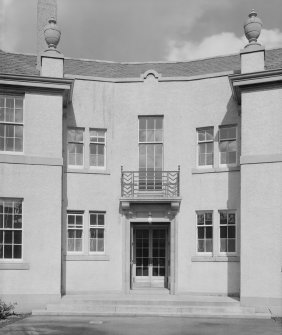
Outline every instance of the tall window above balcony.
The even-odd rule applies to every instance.
[[[142,172],[139,176],[139,190],[154,190],[162,188],[162,179],[163,159],[163,116],[143,116],[139,118],[139,171]]]
[[[139,169],[149,171],[162,170],[163,164],[163,116],[150,116],[148,117],[139,117]]]
[[[0,152],[23,152],[23,96],[0,95]]]
[[[83,137],[84,133],[84,130],[80,128],[69,128],[68,131],[67,135],[68,141],[68,164],[69,166],[78,167],[82,167],[84,163],[84,153],[83,155],[84,149],[84,141]]]

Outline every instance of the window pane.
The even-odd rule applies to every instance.
[[[95,214],[90,214],[90,225],[96,225],[97,223],[97,215]]]
[[[4,258],[12,258],[12,245],[4,245]]]
[[[104,229],[98,229],[98,238],[104,238]]]
[[[68,251],[74,251],[74,239],[68,239]]]
[[[225,239],[221,238],[220,241],[220,252],[227,252],[227,239]]]
[[[0,243],[0,258],[4,258],[4,248],[3,244]]]
[[[81,215],[76,215],[76,225],[82,225],[83,221],[83,216]]]
[[[220,224],[227,224],[227,212],[220,212]]]
[[[9,151],[14,151],[14,138],[6,138],[6,150]]]
[[[201,166],[206,165],[205,160],[205,154],[200,154],[199,157],[199,163],[198,161],[199,166]]]
[[[68,225],[74,225],[75,221],[75,216],[73,215],[68,215]]]
[[[14,228],[22,228],[22,219],[21,215],[15,215],[14,218]],[[1,222],[1,217],[0,220]]]
[[[15,101],[15,108],[22,109],[23,107],[23,98],[16,98]]]
[[[235,224],[235,213],[229,213],[228,216],[228,223],[231,224]]]
[[[2,107],[0,107],[0,121],[4,121],[4,108]]]
[[[20,231],[14,231],[14,244],[22,244],[22,232]]]
[[[235,226],[228,226],[228,238],[235,238],[236,236],[236,230]]]
[[[4,220],[3,214],[0,214],[0,228],[3,228]],[[1,244],[1,240],[0,238],[0,242]]]
[[[212,213],[205,213],[205,216],[206,224],[212,224]]]
[[[139,141],[142,142],[146,142],[146,130],[144,130],[140,129],[139,132]]]
[[[104,250],[104,239],[98,239],[98,250],[99,252],[103,252]]]
[[[213,143],[208,143],[204,144],[206,145],[206,152],[209,153],[213,153]]]
[[[12,215],[6,214],[4,216],[4,228],[12,228]]]
[[[4,231],[4,243],[8,244],[6,243],[11,244],[12,242],[12,231]]]
[[[15,114],[15,122],[17,122],[22,123],[23,121],[23,110],[21,109],[16,109]]]
[[[235,164],[236,162],[236,152],[229,152],[228,155],[228,161],[226,161],[230,164]]]
[[[82,230],[75,230],[75,238],[81,239],[82,237]]]
[[[155,131],[155,141],[160,142],[163,140],[163,131],[158,129],[158,130]]]
[[[210,128],[205,130],[206,136],[206,140],[213,140],[213,128]]]
[[[21,138],[16,138],[15,141],[15,151],[18,152],[22,152],[23,150],[23,139]]]
[[[206,154],[206,165],[213,165],[213,154],[212,153],[210,154]]]
[[[20,245],[14,245],[14,258],[16,259],[20,259],[22,256],[22,246]]]
[[[212,233],[212,227],[208,227],[204,228],[206,229],[206,237],[207,239],[211,239],[213,234]]]
[[[155,141],[154,134],[155,134],[154,130],[147,130],[147,137],[146,141],[149,142],[153,142]]]
[[[204,229],[206,228],[202,227],[198,227],[198,237],[199,239],[203,239],[204,237]]]
[[[203,225],[204,223],[204,214],[198,214],[197,217],[197,221],[198,225]]]
[[[75,147],[76,153],[81,154],[83,153],[83,144],[75,144]]]
[[[97,251],[97,240],[95,239],[90,239],[90,251],[95,252],[93,251]]]
[[[104,215],[98,215],[98,225],[104,225]]]
[[[146,119],[144,118],[139,118],[139,129],[146,129]]]
[[[219,144],[219,148],[220,152],[226,152],[227,150],[227,146],[228,142],[220,142]]]
[[[204,246],[204,240],[198,240],[198,252],[204,252],[205,251]]]
[[[235,252],[236,250],[236,246],[235,244],[236,240],[234,239],[228,239],[228,252]]]
[[[75,234],[75,231],[71,229],[69,230],[68,231],[68,237],[69,239],[73,239]]]
[[[83,164],[83,154],[77,154],[76,157],[76,164],[74,165],[82,166]]]
[[[205,141],[205,131],[203,130],[198,130],[198,141],[200,142],[201,141]]]
[[[149,130],[155,129],[155,118],[149,117],[148,117],[147,122],[147,129],[151,129]]]
[[[6,122],[14,122],[15,120],[15,113],[14,108],[6,108],[6,119],[5,117]]]
[[[158,117],[157,119],[156,117],[156,127],[154,128],[162,130],[163,128],[163,118],[162,117]]]
[[[206,151],[206,147],[205,143],[201,143],[203,144],[199,144],[199,152],[200,154],[204,154]]]
[[[82,239],[75,239],[75,251],[82,251]]]
[[[220,237],[223,238],[227,238],[227,227],[226,226],[222,226],[221,228],[220,226]]]
[[[204,251],[208,252],[212,252],[212,239],[207,239],[206,242],[206,250]]]

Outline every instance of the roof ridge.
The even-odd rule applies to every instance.
[[[189,60],[169,61],[148,61],[140,62],[136,61],[132,62],[128,61],[128,62],[115,61],[101,60],[84,58],[64,57],[64,59],[69,60],[85,61],[90,62],[94,62],[108,64],[132,65],[153,64],[170,64],[189,63],[203,61],[221,58],[225,58],[239,55],[239,51],[238,53],[234,53],[222,55],[218,55],[209,57],[201,58],[197,58]],[[7,54],[15,55],[30,56],[36,57],[38,55],[31,53],[13,52],[5,51],[1,49],[0,48],[0,52]],[[275,47],[277,48],[266,49],[266,51],[272,51],[281,49],[282,52],[282,47]]]

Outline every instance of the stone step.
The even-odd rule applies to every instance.
[[[59,303],[55,304],[48,304],[45,310],[33,310],[32,315],[64,315],[119,316],[158,316],[191,317],[218,317],[247,318],[269,318],[272,316],[268,313],[256,313],[254,307],[241,307],[238,299],[229,297],[215,296],[189,296],[185,295],[177,296],[173,295],[165,296],[160,296],[152,295],[148,296],[128,295],[98,295],[68,295],[63,297]]]
[[[136,306],[140,305],[153,306],[159,305],[166,306],[180,306],[178,307],[187,306],[200,306],[207,307],[211,306],[220,307],[220,306],[225,307],[240,307],[240,303],[236,301],[200,301],[194,300],[196,301],[190,300],[192,301],[184,300],[156,300],[126,299],[122,300],[117,299],[115,300],[109,299],[105,300],[99,299],[88,299],[86,298],[82,300],[78,299],[67,300],[63,299],[60,303],[55,306],[65,305],[63,306],[74,305],[78,305],[82,306],[85,305],[90,306],[103,305],[108,306],[127,305],[131,305]]]
[[[100,302],[99,304],[91,303],[64,304],[48,304],[46,310],[49,311],[78,311],[82,310],[84,311],[103,312],[140,313],[148,312],[175,313],[196,313],[227,313],[253,313],[255,312],[254,308],[250,307],[230,306],[206,306],[200,305],[196,306],[182,305],[171,305],[155,304],[157,305],[139,304],[135,305],[129,304],[104,304]]]
[[[270,319],[271,315],[268,313],[232,313],[224,312],[226,313],[198,312],[196,311],[187,313],[183,312],[173,312],[165,313],[165,311],[151,312],[146,311],[140,312],[132,311],[128,312],[114,311],[103,311],[97,312],[80,310],[72,311],[59,311],[37,310],[33,310],[31,315],[42,316],[121,316],[134,317],[151,316],[180,317],[203,318],[227,318],[250,319]]]

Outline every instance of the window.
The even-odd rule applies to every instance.
[[[81,167],[84,163],[83,154],[84,139],[83,138],[84,134],[84,130],[80,128],[71,128],[73,129],[68,129],[67,135],[68,143],[68,165],[73,166]]]
[[[220,211],[220,252],[229,253],[235,253],[236,251],[236,216],[234,211]]]
[[[19,96],[5,95],[0,95],[0,152],[23,152],[23,97]]]
[[[198,166],[211,166],[213,165],[214,137],[213,132],[213,127],[211,127],[207,128],[197,129],[198,149]]]
[[[219,128],[219,142],[220,160],[220,164],[227,164],[236,165],[237,163],[237,130],[236,126],[225,126]]]
[[[67,226],[68,224],[67,233],[67,248],[68,252],[82,252],[83,250],[83,242],[82,244],[83,238],[83,213],[76,213],[72,212],[67,214]]]
[[[198,253],[207,253],[207,252],[211,253],[213,250],[213,216],[212,212],[198,212],[197,215],[197,236],[198,244],[197,249]]]
[[[12,199],[0,198],[0,260],[13,259],[22,259],[22,200],[16,199]]]
[[[92,252],[104,252],[104,240],[105,220],[105,213],[97,212],[95,212],[90,213],[90,242],[89,251]]]
[[[105,167],[105,163],[106,141],[106,132],[105,130],[95,129],[90,129],[90,166],[93,167]]]
[[[162,179],[163,159],[163,116],[151,116],[145,117],[141,116],[143,117],[139,117],[139,171],[145,171],[139,174],[139,190],[157,190],[162,188]]]

